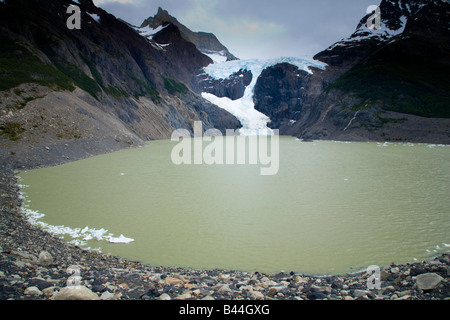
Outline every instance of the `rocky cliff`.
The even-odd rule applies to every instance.
[[[180,128],[192,129],[193,121],[203,121],[205,130],[213,127],[222,130],[240,127],[239,122],[229,113],[207,102],[192,90],[191,86],[201,68],[213,62],[182,36],[178,28],[172,25],[156,34],[154,39],[142,36],[137,30],[94,5],[91,0],[81,0],[77,3],[67,0],[61,0],[49,2],[41,0],[7,0],[0,3],[0,157],[17,166],[38,166],[115,150],[125,147],[139,145],[148,140],[169,138],[173,130]],[[73,3],[81,8],[81,29],[68,30],[66,23],[68,18],[67,9]]]
[[[383,0],[379,7],[381,11],[381,29],[368,29],[366,23],[371,14],[364,17],[350,37],[336,43],[313,57],[328,64],[325,70],[316,70],[312,76],[285,64],[271,67],[263,72],[255,88],[255,108],[271,117],[271,127],[280,129],[282,133],[293,135],[306,139],[383,140],[450,143],[450,88],[446,79],[450,69],[450,32],[449,3],[441,0],[419,0],[413,1]]]
[[[156,15],[145,20],[140,27],[140,29],[150,28],[155,29],[161,26],[164,26],[168,24],[173,24],[179,29],[183,38],[196,46],[198,50],[205,54],[218,54],[224,56],[228,61],[237,59],[217,38],[214,34],[203,32],[194,32],[189,29],[172,16],[165,10],[160,7]]]

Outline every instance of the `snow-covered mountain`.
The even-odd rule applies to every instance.
[[[376,6],[370,6],[368,9],[367,15],[360,21],[354,33],[350,36],[332,45],[328,50],[332,50],[335,46],[351,46],[353,43],[369,39],[375,39],[381,42],[389,40],[398,35],[401,35],[405,29],[408,20],[414,17],[421,9],[425,7],[427,1],[407,0],[395,0],[387,1],[383,0],[379,7],[379,12],[380,26],[374,26],[374,19],[377,14],[375,10]],[[432,2],[433,0],[428,1]]]
[[[263,134],[271,129],[280,129],[282,134],[296,135],[305,138],[317,138],[347,135],[359,127],[361,136],[369,129],[373,136],[389,134],[379,129],[389,122],[380,115],[387,109],[420,115],[439,116],[446,114],[441,105],[449,94],[445,89],[436,91],[437,99],[433,106],[426,106],[431,103],[424,97],[436,83],[431,80],[433,74],[440,74],[447,68],[436,65],[438,61],[449,64],[448,45],[448,2],[441,0],[382,0],[379,6],[380,23],[374,27],[369,22],[375,12],[373,6],[359,22],[353,34],[337,42],[310,59],[283,58],[268,60],[249,60],[225,62],[216,61],[203,69],[204,73],[200,75],[200,92],[205,99],[237,116],[243,127],[240,131],[244,134]],[[394,90],[405,97],[398,100],[388,90]],[[421,66],[430,65],[430,69],[418,68],[418,62]],[[408,127],[408,123],[398,121],[404,128]],[[412,133],[418,128],[408,130]],[[418,100],[415,94],[422,96]],[[374,135],[375,129],[380,131]]]
[[[367,22],[374,12],[370,11],[359,21],[353,34],[339,41],[310,59],[279,58],[268,61],[247,60],[212,64],[204,68],[204,73],[200,75],[200,91],[203,97],[235,115],[242,122],[244,134],[263,134],[268,129],[280,129],[280,133],[306,139],[375,139],[403,139],[415,141],[450,141],[447,133],[450,123],[447,119],[428,120],[428,118],[449,118],[448,104],[450,97],[450,89],[446,80],[450,71],[449,2],[441,0],[382,0],[379,6],[381,17],[379,28],[372,28]],[[425,129],[432,125],[434,130]]]
[[[373,12],[369,11],[360,21],[354,33],[349,37],[341,40],[313,57],[328,64],[326,70],[304,87],[307,94],[298,96],[303,102],[301,107],[303,116],[293,125],[288,125],[288,119],[279,118],[278,123],[285,129],[284,133],[297,135],[304,138],[363,139],[385,140],[434,141],[449,143],[450,111],[448,107],[450,102],[450,87],[447,80],[450,69],[450,2],[443,0],[382,0],[379,6],[381,16],[380,28],[375,28],[367,23]],[[266,77],[266,83],[283,83],[278,90],[289,87],[288,77],[271,79]],[[260,100],[265,94],[277,95],[277,89],[271,92],[263,91],[259,96]],[[263,105],[256,109],[268,108]]]
[[[390,42],[397,41],[407,36],[404,33],[408,24],[413,24],[416,19],[420,16],[422,12],[428,12],[431,16],[435,12],[429,12],[430,5],[444,8],[441,5],[448,5],[448,1],[444,0],[382,0],[379,6],[369,6],[367,13],[359,22],[354,33],[348,37],[342,39],[316,55],[314,58],[334,66],[348,68],[358,63],[371,52]],[[375,14],[379,14],[380,26],[373,25]],[[376,7],[380,8],[378,13],[374,11]]]
[[[202,120],[204,128],[237,129],[242,124],[244,134],[262,133],[268,129],[280,129],[280,133],[305,138],[399,139],[435,141],[441,143],[449,140],[450,125],[442,127],[442,119],[428,121],[424,118],[449,118],[450,89],[448,79],[450,72],[450,3],[442,0],[381,0],[381,26],[380,30],[371,30],[364,26],[371,13],[355,21],[356,29],[353,35],[334,44],[310,59],[237,60],[212,34],[190,31],[163,9],[139,26],[131,26],[94,5],[93,0],[54,0],[15,0],[0,2],[0,30],[2,69],[0,73],[0,100],[5,112],[0,115],[0,139],[4,144],[0,155],[14,161],[30,149],[43,150],[36,159],[48,157],[48,148],[55,151],[55,159],[62,159],[56,151],[64,149],[66,144],[71,146],[73,159],[92,153],[90,145],[96,145],[96,152],[142,143],[146,140],[168,138],[174,129],[191,127],[194,121]],[[68,30],[64,13],[73,2],[80,4],[83,29]],[[398,129],[396,137],[391,135],[394,122]],[[411,115],[423,117],[418,120],[410,121]],[[432,129],[426,130],[424,122]]]

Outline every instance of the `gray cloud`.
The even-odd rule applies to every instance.
[[[311,56],[354,32],[360,19],[365,16],[367,7],[374,4],[379,4],[380,0],[279,0],[275,1],[259,0],[240,1],[236,0],[156,0],[123,0],[119,2],[111,0],[104,0],[99,6],[116,16],[136,25],[140,25],[145,19],[155,14],[159,6],[167,10],[181,22],[194,31],[213,32],[226,47],[239,58],[267,58],[283,56]]]

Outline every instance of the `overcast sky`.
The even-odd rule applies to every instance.
[[[147,18],[155,15],[159,6],[166,10],[183,24],[193,31],[213,32],[222,43],[236,56],[241,59],[256,58],[272,58],[284,56],[301,57],[312,56],[336,42],[352,34],[355,30],[359,22],[366,14],[367,8],[371,5],[379,5],[382,0],[227,0],[94,0],[95,4],[117,17],[138,26]]]

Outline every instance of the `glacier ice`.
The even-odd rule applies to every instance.
[[[204,72],[212,78],[220,80],[229,78],[233,74],[243,70],[251,71],[253,77],[251,83],[247,86],[243,97],[236,100],[232,100],[226,97],[218,97],[210,93],[203,92],[202,97],[221,108],[226,110],[235,116],[242,123],[241,135],[270,135],[273,131],[266,125],[270,122],[270,118],[255,109],[253,98],[254,92],[254,88],[259,77],[264,69],[282,63],[289,63],[311,74],[313,73],[311,67],[322,69],[326,67],[325,63],[308,58],[280,57],[281,58],[236,60],[223,62],[216,62],[204,68]]]

